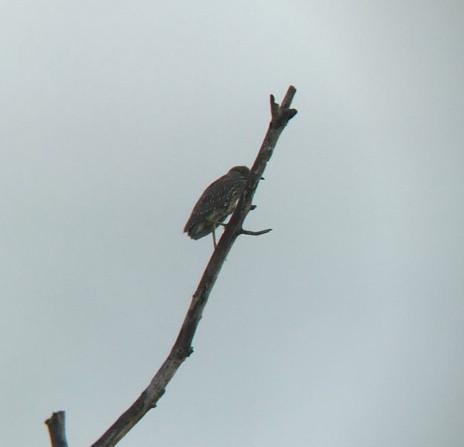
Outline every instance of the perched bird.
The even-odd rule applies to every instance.
[[[207,187],[195,205],[183,230],[193,239],[197,240],[213,232],[213,238],[214,246],[216,247],[215,229],[234,211],[236,204],[244,189],[247,180],[250,174],[249,168],[245,166],[235,166],[228,171],[228,173],[218,179]]]

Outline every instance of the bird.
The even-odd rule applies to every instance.
[[[192,239],[197,240],[211,233],[213,234],[213,240],[214,246],[216,249],[216,243],[215,230],[226,218],[230,214],[234,211],[236,204],[244,189],[247,181],[250,175],[250,169],[246,166],[234,166],[227,173],[210,184],[204,191],[196,203],[184,228],[184,232]]]

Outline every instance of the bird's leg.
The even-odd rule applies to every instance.
[[[213,228],[212,233],[213,239],[214,249],[216,249],[217,245],[216,238],[215,234],[216,224],[213,224]]]

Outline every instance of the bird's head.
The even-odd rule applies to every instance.
[[[240,175],[247,178],[248,177],[250,173],[250,169],[246,166],[235,166],[228,171],[229,174]]]
[[[249,168],[246,166],[235,166],[228,171],[228,174],[232,174],[237,175],[237,174],[245,178],[248,178],[251,172]],[[259,179],[264,180],[264,176]]]

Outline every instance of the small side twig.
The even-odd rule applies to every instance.
[[[52,447],[68,447],[65,430],[65,411],[59,411],[53,413],[51,417],[45,421],[46,426],[47,425],[49,432],[51,444]]]
[[[273,229],[268,229],[257,231],[253,231],[245,230],[242,228],[239,233],[240,234],[253,236],[257,236],[265,234],[270,232]]]

